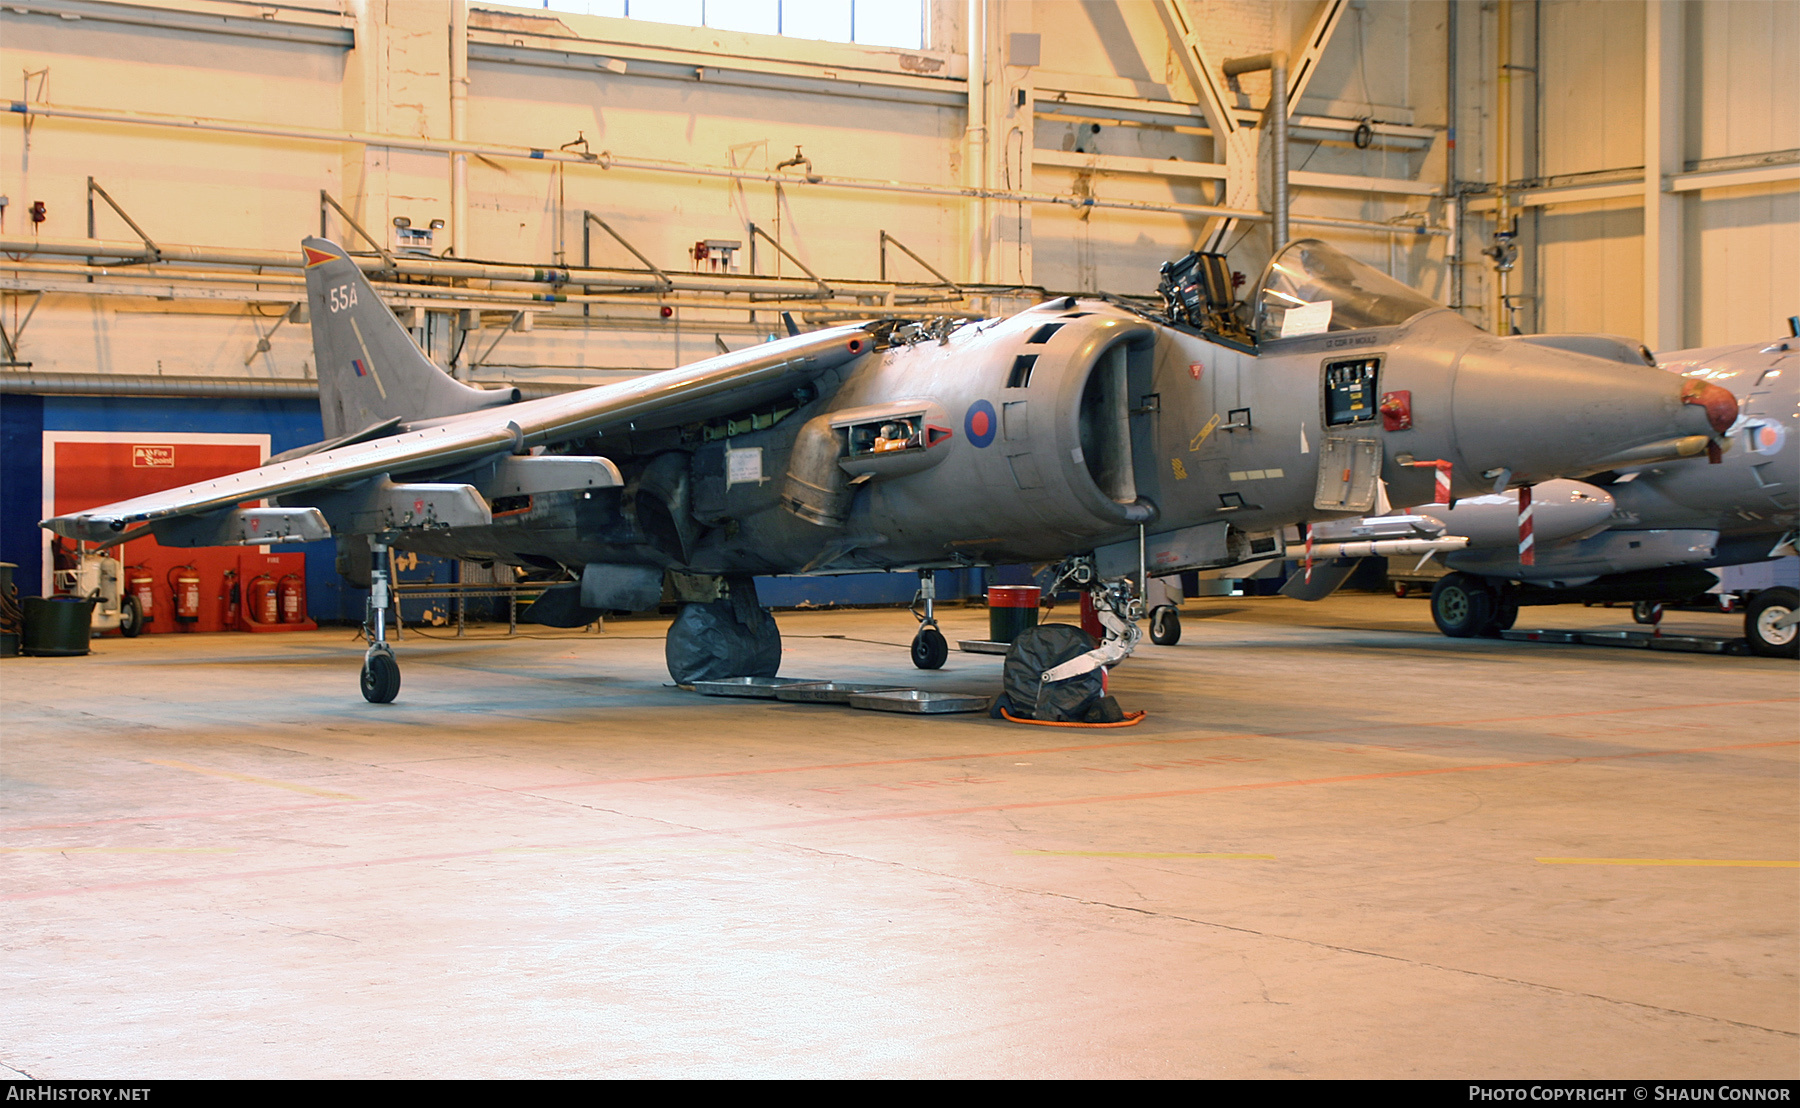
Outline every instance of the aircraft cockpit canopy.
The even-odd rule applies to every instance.
[[[1270,262],[1253,296],[1256,339],[1264,341],[1332,331],[1342,331],[1400,324],[1422,312],[1442,308],[1440,304],[1318,239],[1300,239],[1289,244]]]

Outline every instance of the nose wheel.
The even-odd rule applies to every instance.
[[[948,645],[946,639],[936,625],[920,627],[911,644],[911,656],[916,668],[930,670],[940,669],[948,659]]]
[[[371,648],[365,658],[361,673],[360,685],[363,697],[371,703],[391,703],[397,696],[401,681],[400,669],[391,649],[383,642]]]
[[[944,665],[948,657],[948,643],[938,627],[934,612],[936,592],[934,571],[926,569],[918,570],[919,587],[914,600],[913,613],[921,624],[911,644],[911,658],[917,669],[936,670]]]

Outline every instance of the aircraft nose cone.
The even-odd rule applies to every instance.
[[[1708,423],[1716,434],[1723,436],[1738,418],[1739,406],[1736,397],[1728,390],[1712,382],[1689,379],[1682,391],[1682,403],[1699,406],[1706,412]]]
[[[1457,476],[1479,482],[1480,475],[1504,469],[1512,471],[1514,482],[1534,482],[1559,477],[1579,477],[1623,464],[1694,455],[1705,449],[1708,434],[1730,426],[1738,411],[1730,392],[1710,383],[1676,378],[1663,370],[1515,340],[1485,338],[1467,348],[1456,368],[1453,405],[1456,440],[1463,463]]]

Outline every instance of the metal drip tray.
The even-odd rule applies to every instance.
[[[1010,649],[1010,643],[987,640],[961,640],[958,644],[959,649],[964,652],[983,654],[1006,655]]]
[[[797,684],[817,683],[812,679],[771,676],[748,676],[695,682],[693,687],[695,691],[708,696],[759,698],[775,698],[777,688]]]
[[[986,712],[992,704],[992,697],[967,694],[936,692],[912,689],[896,689],[891,691],[850,694],[848,701],[853,708],[897,712],[936,714]]]
[[[848,704],[852,694],[893,691],[902,687],[882,683],[818,681],[797,683],[780,686],[774,692],[776,699],[797,702]]]
[[[1645,632],[1623,631],[1601,631],[1597,632],[1581,632],[1580,640],[1583,644],[1590,645],[1621,646],[1644,649],[1650,646],[1651,635]]]
[[[1506,630],[1501,632],[1501,638],[1511,641],[1523,641],[1568,644],[1579,644],[1581,640],[1581,633],[1576,631],[1540,629],[1530,630]]]

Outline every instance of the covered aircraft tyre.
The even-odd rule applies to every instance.
[[[361,674],[361,690],[366,700],[372,703],[391,703],[397,696],[401,681],[400,670],[396,660],[390,652],[378,651],[367,654]]]
[[[689,685],[695,682],[749,676],[776,676],[781,660],[781,637],[773,617],[752,600],[747,604],[735,604],[729,597],[704,603],[685,603],[668,631],[664,649],[669,672],[677,684]]]
[[[1181,636],[1181,628],[1179,610],[1170,605],[1160,605],[1151,609],[1150,616],[1150,638],[1155,645],[1170,646],[1177,644]]]
[[[1450,637],[1471,637],[1483,634],[1494,620],[1494,598],[1479,577],[1457,572],[1442,577],[1434,587],[1431,599],[1431,608],[1434,621],[1441,632]]]
[[[944,665],[948,657],[948,644],[942,633],[936,627],[922,627],[915,637],[911,645],[911,654],[913,662],[917,668],[931,670],[939,669]]]
[[[1104,696],[1102,671],[1098,669],[1045,686],[1040,679],[1045,671],[1096,648],[1096,641],[1077,625],[1044,624],[1021,631],[1009,648],[1003,667],[1003,697],[1012,715],[1049,722],[1085,722]]]
[[[1761,656],[1795,658],[1800,656],[1800,626],[1776,627],[1777,623],[1800,606],[1800,591],[1785,586],[1760,590],[1746,607],[1745,621],[1746,637],[1752,652]]]

